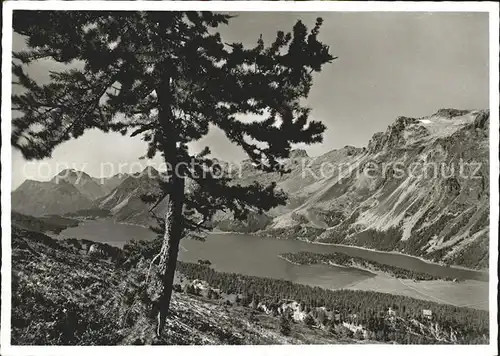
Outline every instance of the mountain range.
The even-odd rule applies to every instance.
[[[374,134],[367,147],[359,148],[349,146],[329,152],[321,156],[290,163],[291,173],[285,176],[264,174],[249,170],[243,180],[278,181],[278,185],[290,194],[289,204],[270,212],[272,220],[261,233],[268,236],[288,238],[296,235],[315,242],[349,244],[380,250],[395,251],[423,257],[427,259],[476,268],[486,268],[488,264],[489,216],[489,112],[442,109],[430,116],[419,118],[400,117],[383,132]]]
[[[102,179],[90,177],[87,173],[71,169],[67,169],[60,172],[49,181],[44,181],[26,180],[16,189],[12,193],[12,210],[23,214],[35,216],[62,215],[88,209],[95,207],[94,201],[99,198],[108,194],[122,182],[129,175],[121,175]]]
[[[149,211],[150,207],[142,201],[141,197],[145,194],[160,194],[160,173],[152,167],[148,167],[141,172],[124,176],[120,184],[108,194],[95,200],[94,203],[98,208],[109,211],[115,220],[131,223],[147,225],[153,222],[152,216]],[[158,214],[164,214],[164,205],[160,203],[155,212]]]
[[[243,222],[234,221],[230,214],[217,214],[216,224],[223,230],[254,233],[277,238],[297,238],[315,242],[347,244],[388,251],[397,251],[431,260],[475,268],[488,268],[489,210],[489,111],[442,109],[427,117],[413,118],[401,116],[383,132],[374,134],[366,147],[347,146],[316,157],[309,157],[305,150],[294,150],[284,163],[291,171],[286,175],[259,171],[249,160],[239,163],[237,172],[232,171],[235,184],[266,183],[274,181],[289,195],[288,204],[271,210],[265,215],[251,214],[248,220]],[[65,170],[48,182],[26,181],[12,193],[12,209],[21,213],[36,216],[74,212],[91,208],[108,210],[116,221],[148,225],[152,220],[147,206],[139,197],[145,193],[153,193],[159,190],[158,172],[149,166],[145,171],[135,174],[121,174],[105,179],[93,178],[83,172]],[[164,210],[161,205],[157,209],[160,214]]]

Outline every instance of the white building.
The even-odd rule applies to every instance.
[[[428,319],[432,319],[432,311],[427,309],[423,309],[422,312],[423,317],[427,318]]]
[[[392,317],[396,316],[396,311],[390,307],[388,309],[388,315]]]

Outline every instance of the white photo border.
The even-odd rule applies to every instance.
[[[65,355],[69,353],[75,356],[91,354],[114,354],[122,356],[146,353],[150,356],[164,354],[168,352],[191,353],[222,356],[238,353],[242,356],[258,353],[262,355],[299,355],[313,352],[315,356],[341,353],[350,355],[371,353],[389,355],[451,354],[456,355],[498,355],[497,294],[498,281],[497,270],[498,263],[499,183],[499,70],[499,5],[495,2],[432,2],[316,1],[297,2],[287,1],[276,2],[262,1],[83,1],[8,1],[3,3],[2,60],[2,97],[1,110],[2,114],[1,127],[2,136],[1,159],[1,201],[2,255],[1,324],[0,355]],[[298,346],[284,345],[262,346],[16,346],[10,345],[11,321],[11,185],[12,149],[10,144],[11,122],[11,101],[12,21],[12,10],[135,10],[164,11],[187,10],[234,11],[272,11],[319,12],[323,11],[352,12],[489,12],[490,86],[490,221],[489,285],[490,345],[312,345]]]

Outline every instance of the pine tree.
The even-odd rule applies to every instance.
[[[17,84],[25,90],[12,98],[13,108],[21,114],[13,120],[12,145],[21,151],[26,159],[42,159],[50,156],[55,147],[64,142],[82,136],[87,129],[97,129],[142,137],[148,146],[146,155],[149,159],[160,153],[168,169],[161,185],[161,194],[150,194],[144,197],[154,214],[159,203],[167,207],[165,216],[157,216],[159,226],[155,229],[162,237],[161,250],[155,258],[158,286],[152,288],[155,292],[153,299],[157,314],[156,333],[161,333],[168,311],[180,240],[187,236],[204,236],[209,222],[217,211],[229,211],[238,219],[245,219],[250,211],[263,212],[286,202],[286,195],[277,189],[275,183],[265,186],[256,183],[246,186],[231,184],[231,176],[219,174],[225,170],[210,158],[210,148],[196,154],[188,153],[187,144],[206,136],[211,125],[220,128],[231,142],[241,147],[257,167],[264,171],[287,172],[278,161],[289,156],[292,144],[321,142],[325,126],[320,122],[309,120],[310,109],[303,104],[312,86],[314,72],[320,72],[325,64],[333,61],[329,48],[318,40],[321,17],[310,31],[298,20],[290,33],[278,32],[275,40],[267,46],[261,36],[254,47],[246,48],[242,43],[225,43],[215,28],[228,24],[232,16],[207,12],[14,11],[13,27],[16,32],[26,37],[29,50],[14,53],[13,74]],[[25,65],[40,59],[51,59],[59,63],[76,64],[65,70],[50,73],[50,83],[41,85],[25,74]],[[259,114],[263,120],[249,122],[238,120],[236,115]]]

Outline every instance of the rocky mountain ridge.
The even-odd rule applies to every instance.
[[[114,189],[107,195],[93,202],[98,208],[110,211],[114,219],[118,221],[147,225],[153,223],[152,215],[149,211],[150,207],[142,201],[141,197],[145,194],[160,194],[161,173],[152,167],[148,167],[141,172],[130,175],[126,178]],[[155,211],[159,214],[163,213],[165,208],[163,204],[159,204]]]
[[[486,268],[488,264],[489,215],[489,110],[473,110],[441,109],[429,116],[418,118],[400,116],[383,132],[374,134],[366,147],[346,146],[317,157],[309,157],[304,149],[294,150],[284,163],[290,170],[289,174],[265,173],[259,170],[249,161],[244,161],[232,171],[235,184],[268,183],[275,181],[289,195],[288,204],[273,209],[264,215],[252,214],[246,222],[236,222],[229,214],[218,214],[216,224],[222,230],[254,233],[279,238],[294,238],[317,242],[347,244],[388,251],[396,251],[446,263],[476,268]],[[53,182],[26,181],[12,195],[13,209],[29,215],[56,214],[93,207],[110,211],[115,220],[145,225],[149,225],[152,221],[147,205],[139,197],[145,193],[153,193],[159,190],[158,173],[147,169],[141,173],[108,178],[107,185],[101,182],[99,190],[109,192],[92,200],[88,197],[102,194],[91,184],[99,181],[85,175],[84,183],[73,184],[73,178],[61,179],[61,185],[52,187]],[[156,210],[160,215],[163,211],[161,204]]]
[[[51,182],[58,183],[63,181],[73,185],[85,196],[90,200],[94,200],[110,192],[103,188],[105,187],[97,182],[96,182],[95,178],[90,177],[88,174],[82,171],[77,171],[73,169],[65,169],[58,174],[52,178]]]
[[[64,180],[57,183],[52,181],[46,182],[42,182],[31,180],[26,180],[11,194],[12,202],[12,210],[21,213],[34,216],[51,215],[51,214],[62,215],[66,213],[89,208],[92,206],[92,200],[85,195],[74,185]]]
[[[298,238],[316,242],[349,244],[381,250],[396,251],[419,256],[431,260],[477,268],[486,268],[488,263],[489,209],[489,111],[442,109],[430,116],[421,118],[399,117],[385,132],[375,133],[366,148],[347,147],[329,152],[319,157],[305,158],[286,176],[280,177],[245,169],[239,182],[278,180],[278,186],[290,194],[288,204],[269,213],[272,220],[260,234],[280,238]]]

